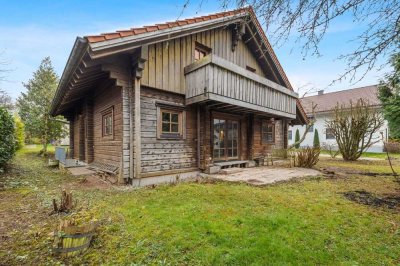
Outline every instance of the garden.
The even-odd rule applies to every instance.
[[[168,265],[185,264],[189,265],[300,264],[333,264],[398,265],[400,261],[400,185],[392,175],[386,160],[361,160],[350,162],[326,157],[320,159],[315,168],[334,173],[308,178],[303,178],[268,186],[256,187],[244,184],[201,181],[136,189],[124,186],[109,186],[91,183],[83,177],[74,177],[56,168],[48,167],[45,160],[37,155],[40,149],[28,146],[17,152],[7,172],[0,176],[0,218],[0,235],[2,242],[0,246],[0,261],[5,265],[54,265],[63,264],[116,265],[147,264]],[[93,220],[98,224],[91,246],[79,256],[63,258],[53,252],[54,232],[62,219]],[[68,213],[53,214],[52,200],[60,197],[62,189],[66,189],[72,193],[75,207]],[[394,159],[395,170],[400,171],[400,160]],[[368,201],[363,199],[367,193]]]

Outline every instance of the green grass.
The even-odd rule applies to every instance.
[[[387,157],[387,154],[385,153],[368,152],[364,152],[361,157],[362,158],[370,158],[385,159],[386,161]],[[400,153],[389,153],[390,157],[400,159]],[[321,154],[325,154],[329,155],[329,151],[325,150],[321,150]],[[340,157],[340,155],[336,156],[339,157]]]
[[[43,167],[44,162],[27,149],[19,152],[14,162],[14,170],[9,174],[0,178],[7,188],[0,192],[0,212],[10,216],[15,215],[17,223],[6,224],[11,232],[10,237],[0,248],[0,261],[8,265],[45,264],[52,265],[58,263],[104,265],[210,265],[357,265],[398,265],[400,261],[400,212],[366,206],[349,201],[342,196],[343,192],[362,189],[379,194],[393,193],[400,187],[392,178],[357,175],[342,179],[326,179],[321,177],[306,179],[259,188],[240,184],[214,183],[193,183],[159,186],[155,189],[123,190],[84,189],[76,185],[77,179],[54,169]],[[101,222],[98,232],[91,248],[81,256],[64,260],[50,255],[51,237],[47,236],[58,224],[59,216],[48,216],[52,198],[58,195],[60,183],[64,186],[74,184],[74,196],[78,201],[80,211],[89,213]],[[345,166],[356,170],[369,166],[357,162]],[[318,166],[329,164],[330,160],[324,158]],[[343,166],[334,159],[333,163],[338,167]],[[379,164],[374,167],[385,167]]]
[[[373,160],[375,161],[367,160],[359,160],[355,162],[349,161],[345,161],[340,158],[334,158],[336,159],[328,158],[320,158],[320,163],[319,161],[318,166],[324,168],[328,167],[332,167],[342,169],[346,169],[350,171],[365,172],[376,173],[385,174],[383,173],[392,174],[391,169],[387,160]],[[396,159],[392,161],[394,169],[400,175],[400,159]]]

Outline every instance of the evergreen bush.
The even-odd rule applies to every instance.
[[[2,108],[0,108],[0,172],[2,172],[3,171],[6,164],[13,156],[15,152],[15,148],[14,127],[14,123],[13,118],[6,109]]]

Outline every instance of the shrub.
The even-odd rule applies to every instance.
[[[317,129],[316,128],[314,132],[313,147],[316,148],[320,148],[320,145],[319,134]]]
[[[306,147],[296,152],[295,156],[296,156],[295,162],[295,166],[299,167],[312,168],[317,163],[319,159],[320,149],[318,148]]]
[[[386,142],[385,141],[385,146],[384,151],[386,151],[392,153],[400,153],[400,142],[398,141],[390,140]]]
[[[295,137],[295,141],[296,145],[295,143],[295,147],[297,150],[300,146],[300,143],[298,143],[300,140],[300,136],[299,129],[296,129]]]
[[[286,149],[273,149],[272,153],[273,157],[282,158],[286,159],[288,156],[288,150]]]
[[[340,154],[340,150],[333,144],[330,144],[326,143],[323,145],[323,149],[327,151],[328,151],[329,154],[331,158],[335,158],[336,156]]]
[[[15,138],[15,146],[16,150],[18,150],[22,148],[24,146],[25,142],[25,136],[24,125],[20,118],[21,117],[15,116],[14,119],[15,130],[14,134]]]
[[[13,156],[15,152],[15,148],[14,129],[13,117],[8,113],[8,111],[3,108],[0,108],[0,171],[4,171],[3,170],[6,164]]]
[[[380,138],[374,136],[382,126],[384,122],[384,120],[380,112],[373,108],[371,106],[365,99],[360,99],[355,103],[350,100],[349,104],[337,104],[333,110],[333,114],[330,119],[325,121],[326,127],[330,129],[336,140],[337,145],[344,160],[349,161],[356,161],[367,149],[380,140]]]

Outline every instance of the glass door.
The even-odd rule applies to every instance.
[[[213,158],[217,161],[233,159],[238,158],[238,148],[239,126],[239,122],[234,120],[222,119],[217,118],[213,120]]]
[[[214,119],[213,128],[213,156],[215,160],[221,160],[225,159],[225,127],[226,121],[222,119]]]

